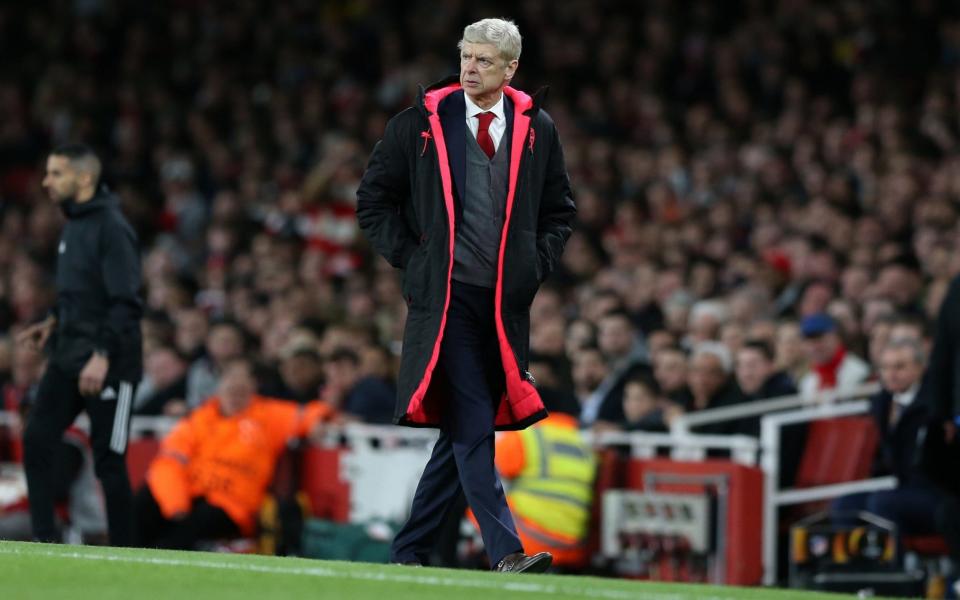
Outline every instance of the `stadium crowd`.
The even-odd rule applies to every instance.
[[[890,340],[912,340],[925,349],[951,278],[960,272],[960,9],[949,2],[767,2],[653,1],[632,7],[609,0],[495,3],[482,14],[466,2],[153,2],[78,0],[0,5],[0,330],[11,333],[43,315],[54,298],[51,278],[62,217],[39,187],[46,152],[63,141],[84,140],[102,153],[107,176],[143,243],[145,376],[135,402],[135,414],[187,415],[215,390],[222,367],[239,354],[257,358],[261,394],[304,402],[320,397],[345,415],[367,422],[389,423],[393,408],[392,384],[405,309],[396,273],[363,242],[354,216],[355,192],[369,154],[390,116],[411,102],[418,86],[456,71],[455,33],[492,7],[517,21],[525,40],[516,87],[552,86],[546,108],[557,122],[578,205],[578,223],[559,270],[536,297],[531,316],[531,370],[551,407],[577,413],[582,427],[659,430],[683,412],[807,391],[853,386],[876,377],[881,352]],[[12,347],[9,334],[0,343],[0,374],[10,394],[23,394],[37,380],[40,357]]]

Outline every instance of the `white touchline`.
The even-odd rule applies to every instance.
[[[207,560],[187,560],[168,558],[127,556],[72,552],[57,552],[42,550],[22,550],[0,544],[0,554],[49,557],[127,563],[133,563],[218,570],[231,570],[331,578],[344,578],[371,581],[380,581],[449,587],[468,587],[550,595],[565,594],[599,598],[643,600],[686,600],[686,595],[642,591],[594,590],[566,584],[560,586],[552,584],[545,585],[531,582],[475,580],[423,575],[339,571],[323,567],[277,567],[253,564],[249,565]],[[736,600],[735,598],[723,596],[700,597],[700,600]],[[570,577],[572,584],[576,578]]]

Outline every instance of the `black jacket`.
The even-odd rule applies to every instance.
[[[141,263],[137,236],[120,211],[118,199],[102,184],[94,198],[84,203],[66,202],[60,206],[68,219],[60,239],[56,272],[57,301],[54,310],[57,321],[55,333],[50,342],[52,363],[69,374],[77,375],[95,350],[105,352],[110,362],[108,377],[138,382],[142,374],[140,319],[142,315],[142,304],[139,294],[141,283]]]
[[[744,394],[744,402],[762,401],[787,396],[797,395],[798,391],[796,386],[792,379],[786,372],[779,371],[772,374],[754,394]],[[753,436],[760,439],[761,415],[732,422],[734,429],[730,432]]]
[[[890,426],[890,414],[893,397],[888,391],[883,390],[871,397],[871,412],[878,429],[879,437],[878,455],[873,468],[875,475],[897,475],[901,487],[910,484],[926,484],[927,480],[919,468],[919,450],[930,413],[929,408],[917,398],[903,410],[893,427]]]
[[[402,272],[402,290],[409,307],[403,343],[395,422],[415,426],[438,426],[447,398],[442,377],[433,377],[446,320],[455,239],[465,176],[466,125],[463,92],[455,77],[421,91],[416,104],[389,120],[382,140],[376,145],[357,193],[358,223],[376,250]],[[531,96],[508,87],[504,91],[507,128],[501,143],[508,143],[510,166],[504,229],[499,249],[495,318],[506,387],[505,401],[500,403],[495,422],[498,429],[518,429],[545,417],[544,406],[526,371],[529,340],[529,306],[542,281],[556,268],[576,213],[557,131],[550,117],[540,107],[542,92]]]
[[[960,414],[960,341],[960,275],[951,281],[948,291],[942,303],[935,330],[935,337],[928,366],[918,398],[930,408],[933,417],[945,421],[952,420],[954,416]]]

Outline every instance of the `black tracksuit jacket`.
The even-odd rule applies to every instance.
[[[142,348],[140,324],[143,308],[139,293],[141,285],[141,265],[138,237],[121,212],[118,199],[101,183],[94,198],[84,203],[65,202],[60,206],[68,219],[59,242],[56,275],[57,300],[53,312],[57,319],[56,329],[48,345],[52,364],[70,376],[77,376],[94,350],[106,353],[110,362],[108,378],[138,382],[142,374]]]

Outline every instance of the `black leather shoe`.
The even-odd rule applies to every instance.
[[[542,552],[532,556],[528,556],[523,553],[516,553],[510,554],[505,557],[499,562],[494,570],[498,572],[512,572],[543,573],[552,565],[552,555],[547,552]]]

